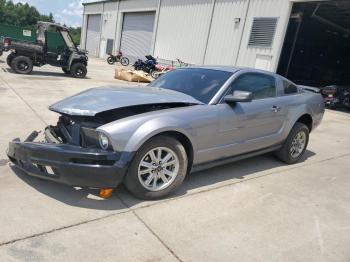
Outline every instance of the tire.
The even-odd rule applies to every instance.
[[[108,64],[112,65],[116,62],[114,58],[112,57],[108,57],[107,60]]]
[[[71,75],[75,78],[85,78],[87,73],[87,69],[85,65],[83,63],[77,62],[78,63],[74,63],[71,67],[71,71],[70,69]]]
[[[159,76],[158,75],[158,71],[154,70],[150,70],[150,74],[153,79],[157,79]]]
[[[0,52],[0,58],[3,54],[3,51],[1,49]]]
[[[289,134],[283,145],[279,150],[275,152],[276,157],[280,159],[282,161],[288,164],[294,164],[298,162],[302,157],[305,152],[306,149],[309,141],[309,131],[308,127],[304,124],[297,122],[292,129]],[[294,139],[297,139],[297,135],[300,135],[298,134],[303,134],[304,138],[303,136],[304,143],[298,147],[298,146],[294,147],[299,149],[295,151],[292,149],[294,141]],[[295,153],[293,156],[293,150]],[[301,152],[296,152],[299,151]]]
[[[13,59],[11,63],[11,67],[16,73],[21,74],[29,74],[32,72],[33,68],[33,62],[29,57],[23,56],[18,56],[14,58]]]
[[[188,160],[186,152],[182,144],[177,140],[168,136],[157,136],[145,143],[137,152],[124,179],[124,183],[126,187],[132,194],[141,199],[149,200],[153,200],[161,198],[167,195],[181,185],[187,173]],[[153,157],[157,158],[159,147],[161,150],[161,157],[164,159],[170,152],[171,158],[166,163],[171,164],[170,166],[163,168],[163,169],[168,171],[166,174],[160,165],[151,165],[152,160],[151,160],[149,152],[156,150]],[[141,162],[147,162],[148,167],[142,165]],[[173,176],[169,176],[169,171],[174,174]],[[144,174],[139,175],[139,171],[143,171]],[[146,172],[153,169],[155,171]],[[148,183],[148,178],[151,178]],[[165,181],[163,180],[165,175]]]
[[[128,66],[129,64],[129,59],[126,57],[122,57],[120,61],[120,63],[124,66]]]
[[[8,55],[6,60],[7,64],[11,69],[12,67],[12,61],[16,56],[12,53]]]
[[[66,74],[68,75],[71,74],[70,70],[69,70],[66,68],[62,68],[62,71]]]

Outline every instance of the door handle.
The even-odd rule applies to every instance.
[[[274,105],[271,109],[272,112],[276,113],[280,111],[281,109],[281,107],[275,106]]]

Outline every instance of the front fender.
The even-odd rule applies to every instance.
[[[192,144],[193,149],[196,150],[197,146],[194,137],[196,136],[194,128],[184,120],[176,117],[168,116],[159,116],[161,117],[134,118],[123,121],[117,121],[117,122],[108,124],[97,129],[101,132],[103,132],[110,137],[112,145],[115,151],[124,152],[136,152],[148,140],[152,137],[165,132],[178,132],[186,136]]]

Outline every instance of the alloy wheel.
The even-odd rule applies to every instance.
[[[148,190],[153,191],[159,191],[164,189],[171,185],[174,181],[178,174],[180,165],[178,157],[175,152],[170,149],[166,147],[157,147],[147,152],[142,158],[139,164],[138,169],[138,177],[140,182],[142,186]]]

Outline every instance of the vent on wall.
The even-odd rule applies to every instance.
[[[249,40],[248,46],[263,47],[272,47],[273,40],[275,35],[278,18],[254,18],[251,32]]]

